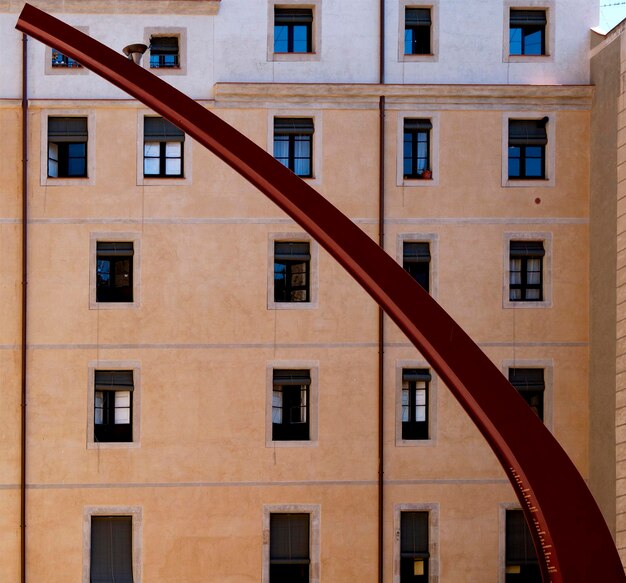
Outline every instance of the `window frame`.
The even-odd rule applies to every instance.
[[[322,0],[307,0],[303,2],[302,0],[268,0],[268,8],[267,17],[268,27],[267,40],[268,44],[267,53],[267,61],[283,62],[314,61],[319,61],[321,57]],[[275,8],[308,9],[312,9],[311,40],[311,52],[303,53],[278,53],[274,52],[274,44]]]
[[[432,0],[424,4],[417,3],[413,0],[400,0],[398,7],[398,62],[437,62],[439,51],[439,0]],[[404,42],[406,26],[406,8],[429,9],[431,21],[430,30],[430,54],[404,54]]]
[[[518,309],[533,308],[552,308],[552,233],[548,232],[505,232],[503,235],[503,308],[514,308]],[[544,252],[542,270],[542,283],[543,287],[542,292],[542,300],[511,300],[509,295],[510,271],[510,241],[539,241],[543,242]]]
[[[498,583],[506,583],[506,517],[508,511],[523,511],[518,502],[505,502],[499,504],[499,539],[498,562]]]
[[[424,360],[397,360],[395,364],[395,443],[396,447],[429,447],[436,446],[437,442],[438,386],[439,382],[438,376],[429,364]],[[417,369],[428,370],[431,376],[428,387],[427,404],[428,437],[424,439],[403,439],[402,422],[402,407],[403,373],[405,369]]]
[[[397,122],[396,171],[396,185],[407,187],[434,187],[439,186],[440,175],[439,168],[439,145],[440,123],[440,112],[432,111],[416,111],[403,111],[398,113]],[[404,133],[405,119],[410,119],[427,120],[431,122],[429,150],[430,159],[429,164],[432,175],[430,179],[407,177],[405,179],[404,170]]]
[[[507,188],[535,188],[554,187],[556,183],[555,168],[556,122],[556,112],[538,111],[517,111],[502,113],[502,149],[501,186]],[[547,143],[544,147],[544,178],[509,178],[508,172],[509,150],[509,120],[540,120],[547,117],[546,127]]]
[[[262,579],[261,583],[270,583],[270,514],[309,514],[309,555],[310,559],[309,579],[309,583],[320,583],[320,533],[321,513],[319,504],[282,504],[278,505],[264,505],[262,517]]]
[[[393,509],[393,526],[394,530],[393,545],[393,583],[400,583],[401,579],[401,514],[404,512],[428,512],[429,516],[428,523],[429,542],[428,546],[429,550],[429,572],[428,579],[429,583],[437,583],[439,579],[439,503],[395,503]]]
[[[118,449],[139,448],[141,444],[141,362],[136,360],[94,360],[88,362],[87,403],[87,434],[86,445],[87,449]],[[95,440],[95,421],[94,417],[95,405],[95,371],[129,370],[133,371],[132,418],[131,422],[132,428],[132,441],[126,442],[103,442]]]
[[[142,58],[142,66],[156,76],[187,75],[187,27],[164,26],[162,27],[145,27],[143,34],[143,41],[148,47],[148,49]],[[151,39],[154,37],[178,37],[179,64],[178,67],[166,67],[150,68],[150,51]]]
[[[436,299],[438,292],[438,264],[439,238],[437,233],[398,233],[396,237],[396,258],[398,263],[404,268],[404,243],[428,243],[430,251],[429,274],[429,294]]]
[[[40,186],[86,186],[95,184],[96,170],[96,134],[95,111],[91,110],[63,109],[45,109],[41,111],[40,172]],[[86,165],[87,176],[67,177],[48,177],[49,140],[48,133],[48,120],[52,117],[68,117],[87,118]]]
[[[89,305],[89,309],[120,309],[139,308],[141,304],[140,300],[141,278],[141,234],[129,232],[92,232],[90,234]],[[133,302],[103,302],[97,300],[97,242],[131,242],[133,245],[133,272],[132,276],[133,284]]]
[[[505,0],[503,6],[503,44],[502,61],[506,63],[545,63],[554,61],[555,45],[555,23],[554,21],[556,12],[554,0]],[[512,10],[526,10],[544,10],[546,15],[546,23],[544,31],[544,40],[545,54],[539,55],[510,55],[510,16]]]
[[[319,360],[278,360],[266,362],[266,382],[265,447],[317,447],[318,441],[319,382]],[[308,391],[308,412],[309,440],[273,440],[273,404],[274,370],[309,370],[310,380]]]
[[[62,54],[63,53],[46,45],[45,50],[44,75],[85,75],[89,73],[88,69],[77,62],[79,66],[75,67],[53,66],[52,63],[52,55],[54,50]],[[74,25],[74,28],[86,34],[89,34],[89,27],[87,26]]]
[[[91,570],[91,520],[92,516],[99,516],[103,517],[112,516],[127,516],[131,517],[132,523],[132,559],[133,583],[141,583],[142,577],[142,556],[143,546],[142,533],[143,527],[142,506],[85,506],[83,509],[83,536],[82,577],[82,583],[90,583],[91,579],[90,568]]]
[[[301,233],[270,233],[268,237],[267,296],[267,307],[269,310],[284,309],[290,310],[315,309],[319,308],[318,299],[319,285],[318,281],[319,267],[318,269],[319,247],[316,241],[311,238],[308,234],[300,232]],[[309,302],[277,302],[274,298],[274,255],[276,242],[308,242],[310,251],[309,272]]]
[[[287,137],[287,156],[288,164],[282,164],[302,179],[307,179],[314,178],[314,145],[315,127],[313,118],[296,118],[274,117],[273,124],[273,149],[272,154],[274,158],[280,162],[280,160],[276,155],[276,143],[277,137]],[[300,130],[300,133],[286,133],[284,129],[281,131],[277,131],[277,120],[291,120],[292,122],[301,121],[310,121],[313,128],[311,134],[308,130]],[[309,146],[309,150],[308,157],[296,158],[296,145],[299,137],[301,140],[303,137],[307,139]],[[310,172],[309,174],[298,174],[296,171],[296,164],[298,159],[307,160]]]
[[[312,136],[311,158],[312,156],[311,167],[312,176],[308,177],[300,177],[311,185],[320,185],[322,181],[322,148],[323,116],[321,110],[287,109],[284,108],[268,110],[268,114],[267,151],[273,156],[274,150],[274,118],[307,118],[312,120],[314,130]]]
[[[553,391],[554,359],[506,359],[501,362],[501,371],[508,380],[510,368],[530,368],[543,369],[544,374],[543,411],[543,424],[551,431],[553,427]]]
[[[193,140],[188,137],[185,133],[185,138],[182,143],[182,154],[183,176],[162,177],[160,176],[144,176],[144,119],[147,117],[161,117],[146,109],[139,109],[137,115],[136,166],[136,182],[137,186],[169,186],[188,185],[192,183],[192,147]]]

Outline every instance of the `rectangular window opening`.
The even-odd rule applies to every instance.
[[[163,117],[144,117],[144,177],[162,177],[166,178],[183,177],[184,173],[184,145],[185,133]]]
[[[312,156],[314,125],[312,118],[274,118],[274,157],[285,166],[297,175],[303,178],[313,178]]]
[[[96,370],[94,382],[94,442],[133,442],[133,395],[134,387],[132,370]]]
[[[514,56],[517,55],[524,55],[535,56],[546,55],[546,33],[547,15],[546,10],[511,9],[510,14],[509,39],[509,54]]]
[[[543,241],[510,241],[509,256],[509,301],[543,301],[543,260],[545,253]]]
[[[546,179],[546,168],[545,158],[547,139],[546,125],[549,119],[545,117],[541,119],[521,120],[509,120],[508,163],[508,175],[510,179]]]
[[[505,543],[505,583],[542,583],[542,578],[532,539],[522,510],[506,510]]]
[[[96,302],[133,302],[133,264],[134,246],[132,242],[104,242],[98,241],[96,248]]]
[[[272,399],[272,441],[308,441],[310,437],[310,395],[311,375],[309,370],[274,369],[273,374]]]
[[[56,49],[52,49],[51,56],[51,66],[54,68],[82,68],[82,65],[72,58],[65,55]]]
[[[423,287],[425,291],[429,292],[430,284],[430,263],[431,259],[429,242],[403,242],[403,268]]]
[[[312,38],[313,11],[309,8],[288,8],[274,7],[274,53],[313,53]]]
[[[404,125],[403,152],[403,173],[405,179],[432,179],[431,156],[430,148],[432,124],[431,119],[414,119],[404,118]]]
[[[428,583],[429,579],[429,511],[403,511],[400,515],[400,583]]]
[[[310,302],[310,268],[311,258],[309,242],[299,241],[295,242],[275,241],[274,246],[274,301],[290,303]]]
[[[180,61],[179,40],[178,36],[152,36],[150,39],[150,68],[180,68]]]
[[[431,375],[428,369],[402,369],[402,392],[401,396],[402,416],[402,440],[425,440],[429,439],[429,386],[431,379]]]
[[[544,419],[544,394],[545,390],[544,369],[540,368],[509,368],[509,382],[513,385],[536,415],[543,421]]]
[[[51,178],[72,178],[87,177],[87,152],[88,126],[86,117],[48,117],[48,167],[47,176]]]
[[[132,538],[132,516],[91,516],[91,542],[90,565],[90,582],[95,583],[133,583],[132,554],[133,543]]]
[[[431,47],[431,12],[430,8],[407,8],[405,10],[404,55],[428,55],[432,54]]]
[[[308,583],[310,579],[310,515],[305,513],[271,513],[270,518],[270,583]]]

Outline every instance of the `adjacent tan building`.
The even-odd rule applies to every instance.
[[[378,306],[311,238],[231,169],[168,123],[53,49],[29,40],[25,62],[14,24],[22,2],[0,2],[0,26],[13,62],[0,68],[0,311],[0,368],[3,404],[0,408],[0,581],[221,582],[537,582],[536,568],[514,511],[520,507],[504,473],[483,438],[423,357],[385,317],[380,327]],[[558,439],[590,485],[623,552],[622,372],[620,318],[620,173],[622,25],[605,36],[594,34],[589,62],[590,9],[577,0],[526,2],[492,0],[463,6],[444,0],[424,4],[386,0],[385,78],[379,79],[378,2],[367,1],[358,15],[347,0],[193,0],[59,3],[35,2],[114,48],[141,40],[150,46],[141,64],[170,81],[281,160],[357,223],[415,276],[503,370]],[[459,13],[486,23],[485,44],[465,32]],[[27,312],[22,301],[23,243],[27,251]],[[22,384],[25,389],[25,442],[21,443]],[[27,95],[21,95],[22,63],[26,64]],[[22,314],[26,314],[26,347],[22,343]],[[22,131],[27,139],[27,160],[22,157]],[[23,231],[23,196],[26,200],[27,226]]]

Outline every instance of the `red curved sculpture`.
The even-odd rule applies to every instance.
[[[529,524],[545,582],[559,583],[626,582],[623,567],[608,528],[585,482],[559,444],[497,368],[450,316],[389,256],[348,218],[308,185],[262,149],[203,107],[149,72],[98,42],[46,13],[26,4],[16,25],[19,30],[59,50],[125,91],[172,122],[219,157],[259,189],[318,241],[378,303],[426,358],[455,396],[493,449],[513,486]]]

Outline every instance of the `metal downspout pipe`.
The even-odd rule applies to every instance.
[[[383,583],[384,566],[383,562],[384,552],[384,311],[379,305],[378,312],[378,456],[379,460],[378,477],[378,583]],[[379,205],[378,213],[379,226],[379,246],[384,250],[385,186],[385,167],[384,163],[385,155],[385,96],[381,95],[379,99]],[[380,0],[379,13],[379,23],[380,27],[379,38],[379,84],[384,85],[385,49],[385,0]]]
[[[21,583],[26,583],[26,421],[26,393],[27,349],[27,251],[28,195],[28,123],[27,46],[28,38],[26,34],[22,34],[22,173],[22,264],[21,327],[21,432],[20,493],[20,561]]]

